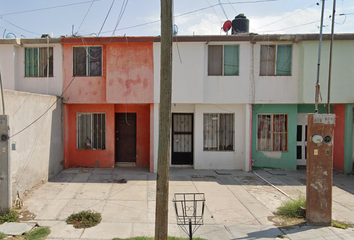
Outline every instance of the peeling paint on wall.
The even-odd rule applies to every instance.
[[[277,159],[281,159],[282,153],[283,152],[263,152],[266,157],[269,158]]]

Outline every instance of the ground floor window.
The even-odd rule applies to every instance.
[[[77,113],[77,149],[105,149],[106,141],[106,113]]]
[[[203,130],[204,144],[204,151],[234,151],[234,114],[227,114],[209,113],[205,113],[204,116],[204,120],[203,124],[204,128]]]
[[[280,152],[288,151],[288,114],[257,114],[257,151],[282,151]]]

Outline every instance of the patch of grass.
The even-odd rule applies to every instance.
[[[39,227],[25,234],[24,236],[26,240],[42,240],[46,239],[46,238],[50,233],[51,232],[49,227]]]
[[[112,239],[114,240],[154,240],[154,237],[135,237],[131,238],[127,238],[125,239],[117,238]],[[189,238],[185,238],[173,237],[168,237],[168,240],[189,240]],[[192,238],[195,240],[204,240],[206,239],[198,238]]]
[[[285,238],[284,235],[278,235],[277,237],[282,239]]]
[[[7,235],[1,232],[0,233],[0,239],[6,238],[7,236]]]
[[[344,229],[351,228],[354,226],[343,222],[334,221],[333,219],[332,224],[332,226],[338,228]]]
[[[278,215],[285,216],[291,218],[305,218],[304,213],[304,212],[301,208],[301,207],[304,208],[306,207],[306,198],[302,196],[298,196],[300,197],[296,200],[290,200],[283,202],[281,206],[279,208],[278,206],[278,211],[275,213]]]
[[[4,223],[5,222],[17,222],[18,218],[18,212],[14,211],[15,210],[10,210],[10,212],[4,213],[1,215],[0,216],[0,224]]]
[[[74,213],[69,216],[66,221],[67,224],[74,224],[72,225],[76,228],[87,228],[92,227],[97,225],[101,222],[102,218],[100,213],[95,212],[91,210],[86,210],[88,211],[82,211],[78,213]]]

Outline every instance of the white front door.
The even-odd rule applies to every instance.
[[[307,124],[308,114],[302,113],[297,115],[297,137],[296,135],[297,141],[297,147],[296,151],[297,159],[297,165],[305,165],[306,167],[306,163],[307,155],[306,157],[307,145]]]

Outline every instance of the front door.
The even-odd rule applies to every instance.
[[[307,156],[306,157],[307,149],[307,118],[308,114],[300,113],[302,114],[298,114],[297,119],[297,152],[296,150],[297,156],[297,165],[304,166],[306,166],[306,162]]]
[[[172,116],[172,164],[185,165],[193,165],[193,114],[177,113],[173,113]]]
[[[116,139],[115,162],[130,162],[128,163],[136,162],[136,113],[116,113],[115,116],[116,120],[115,121],[115,127],[116,131],[115,135]]]

